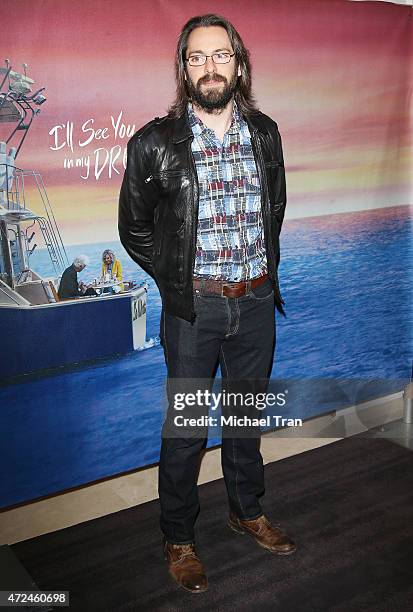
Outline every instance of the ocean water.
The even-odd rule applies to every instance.
[[[411,207],[399,207],[285,221],[281,243],[280,285],[286,305],[286,318],[277,315],[277,343],[272,378],[296,383],[314,382],[319,392],[295,395],[295,401],[288,403],[281,416],[306,418],[328,411],[328,405],[321,399],[319,390],[327,380],[342,391],[334,396],[335,407],[401,390],[412,375],[413,341],[413,240]],[[0,506],[5,507],[157,462],[159,454],[160,433],[166,406],[164,390],[166,372],[162,347],[155,342],[159,332],[160,298],[154,282],[131,261],[119,243],[67,247],[69,259],[81,253],[87,254],[92,261],[79,278],[89,281],[100,274],[101,254],[105,248],[113,248],[122,261],[125,280],[148,281],[147,338],[155,346],[121,357],[58,371],[52,374],[28,377],[26,381],[0,386],[1,480]],[[34,251],[30,266],[44,276],[54,275],[44,251]],[[211,432],[209,444],[219,444],[219,432]]]

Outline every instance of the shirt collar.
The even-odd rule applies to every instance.
[[[189,124],[195,136],[196,135],[203,135],[209,132],[210,130],[195,113],[191,102],[188,102],[188,110]],[[231,134],[235,134],[240,131],[242,119],[239,112],[236,102],[234,100],[233,106],[232,119],[231,124],[227,132],[227,133]]]

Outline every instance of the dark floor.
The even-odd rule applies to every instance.
[[[238,536],[226,527],[227,508],[224,484],[222,479],[200,486],[201,512],[197,525],[197,547],[208,574],[211,588],[204,594],[191,594],[178,588],[168,575],[162,555],[158,525],[159,503],[154,501],[98,519],[16,544],[12,548],[41,589],[69,589],[71,598],[70,609],[79,611],[114,610],[182,611],[187,610],[270,610],[278,612],[387,610],[391,612],[413,610],[413,453],[388,439],[370,437],[362,434],[266,466],[266,493],[264,507],[266,514],[286,527],[299,544],[297,553],[289,557],[278,557],[260,548],[248,536]]]

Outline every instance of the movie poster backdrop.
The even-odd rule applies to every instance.
[[[412,252],[411,130],[410,113],[412,18],[408,7],[373,2],[273,0],[197,2],[196,13],[218,12],[232,20],[251,52],[254,92],[261,109],[278,123],[283,140],[288,192],[287,211],[281,237],[280,281],[287,317],[277,316],[277,346],[271,378],[284,381],[284,390],[297,381],[309,380],[319,390],[328,379],[339,393],[327,398],[321,393],[298,394],[278,409],[283,417],[307,418],[360,401],[400,391],[411,375],[413,322],[411,276]],[[81,278],[87,283],[100,274],[102,252],[109,247],[122,262],[124,279],[148,283],[146,343],[138,350],[107,359],[40,372],[18,379],[4,377],[0,388],[1,460],[2,481],[0,506],[5,507],[157,462],[164,411],[165,362],[158,337],[161,302],[155,283],[125,254],[117,234],[117,201],[126,161],[126,144],[137,129],[156,116],[164,116],[174,96],[174,51],[179,30],[194,12],[184,1],[140,0],[70,2],[15,0],[13,9],[1,15],[2,50],[18,72],[27,63],[27,73],[39,87],[44,86],[46,98],[18,156],[18,166],[41,173],[70,260],[81,252],[91,259]],[[31,259],[31,267],[46,278],[51,272],[46,249],[40,243]],[[115,336],[121,322],[115,316],[106,321],[105,333]],[[42,342],[28,333],[24,343]],[[211,436],[210,444],[219,444],[219,433]],[[3,353],[0,360],[6,365],[9,356]],[[67,337],[67,343],[76,343],[76,337]]]

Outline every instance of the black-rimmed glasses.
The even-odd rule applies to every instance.
[[[231,59],[235,54],[235,53],[222,52],[218,52],[211,55],[197,54],[192,55],[185,60],[192,66],[201,66],[205,64],[208,57],[211,57],[215,64],[224,64],[229,63]]]

